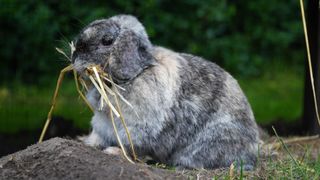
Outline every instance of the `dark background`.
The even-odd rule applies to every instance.
[[[215,61],[234,74],[249,76],[258,76],[264,71],[263,67],[274,61],[284,61],[288,66],[296,65],[303,66],[304,45],[299,6],[298,1],[294,0],[281,2],[275,0],[265,1],[261,0],[253,1],[246,0],[241,2],[232,0],[208,1],[186,0],[174,2],[167,0],[128,1],[124,0],[112,1],[96,1],[92,2],[71,0],[62,2],[57,0],[37,1],[29,1],[1,0],[0,18],[1,26],[1,47],[0,51],[1,59],[1,79],[8,82],[15,80],[31,83],[47,80],[52,81],[52,75],[56,75],[58,70],[65,65],[56,61],[62,57],[53,51],[55,46],[61,46],[72,39],[87,23],[99,18],[104,18],[121,13],[132,14],[138,17],[145,26],[152,42],[164,46],[180,51],[196,54]]]
[[[273,125],[283,134],[287,135],[294,134],[308,133],[307,129],[301,129],[303,110],[304,85],[305,75],[305,46],[300,12],[299,1],[295,0],[284,1],[270,0],[241,1],[231,0],[208,1],[188,0],[179,1],[159,0],[133,1],[121,0],[101,1],[81,1],[71,0],[65,1],[49,0],[45,1],[35,0],[26,1],[12,0],[0,0],[0,135],[0,141],[6,141],[10,144],[15,143],[21,145],[35,143],[50,107],[51,99],[59,71],[69,63],[53,49],[58,46],[68,52],[68,44],[84,26],[94,20],[108,17],[118,14],[133,14],[144,24],[151,40],[154,44],[164,46],[180,52],[192,53],[217,63],[237,78],[252,106],[258,123],[268,129]],[[72,137],[88,131],[91,113],[79,99],[71,78],[67,77],[61,89],[53,123],[50,127],[49,137],[57,135],[63,136],[67,135]]]

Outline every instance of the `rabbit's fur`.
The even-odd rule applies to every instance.
[[[199,57],[187,54],[174,52],[151,44],[143,26],[135,17],[128,15],[120,15],[109,18],[95,21],[84,28],[76,39],[76,49],[72,58],[74,66],[81,74],[89,64],[98,64],[105,68],[104,70],[112,76],[114,81],[125,89],[125,91],[118,89],[123,96],[132,104],[133,108],[121,101],[121,108],[133,141],[135,149],[140,156],[148,155],[160,162],[170,165],[188,168],[208,168],[229,167],[233,162],[238,164],[242,161],[246,167],[252,168],[257,160],[259,140],[258,129],[250,105],[235,79],[216,64],[205,60]],[[112,146],[118,146],[109,116],[109,109],[99,110],[100,95],[93,86],[86,95],[95,110],[91,123],[93,132],[83,141],[88,145],[106,148]],[[125,131],[118,118],[116,120],[119,134],[127,149],[130,149]]]

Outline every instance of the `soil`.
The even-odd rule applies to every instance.
[[[41,128],[30,130],[21,130],[17,132],[9,133],[0,133],[0,140],[1,144],[0,153],[0,157],[22,150],[33,144],[37,142],[40,136],[42,130],[42,126]],[[62,137],[75,138],[78,136],[84,135],[89,133],[88,130],[83,130],[76,127],[73,123],[71,119],[67,119],[63,117],[59,116],[53,116],[52,119],[45,136],[44,139],[45,140],[55,137]],[[46,118],[44,119],[38,121],[45,122]]]
[[[59,138],[54,138],[42,143],[33,145],[24,150],[18,152],[4,157],[0,159],[0,177],[4,179],[178,179],[183,177],[173,171],[155,168],[144,164],[133,164],[129,163],[120,156],[116,156],[108,155],[99,150],[86,146],[76,141]]]
[[[191,179],[212,179],[212,177],[224,177],[229,174],[229,168],[212,170],[171,170],[164,166],[153,166],[141,163],[132,164],[120,156],[116,156],[105,154],[100,150],[86,146],[79,142],[72,140],[60,138],[53,138],[38,144],[33,145],[24,150],[0,158],[0,179]],[[295,158],[302,157],[306,146],[310,147],[312,159],[317,159],[320,152],[320,138],[310,140],[287,145]],[[255,171],[249,172],[248,177],[252,177],[265,179],[267,165],[261,161],[260,165]],[[284,149],[280,148],[277,152],[277,159],[284,157],[286,153]],[[270,137],[269,142],[277,139]]]

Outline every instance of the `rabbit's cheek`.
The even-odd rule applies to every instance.
[[[116,63],[112,63],[111,65],[110,63],[110,68],[111,74],[114,78],[114,80],[120,82],[125,83],[123,82],[129,81],[133,79],[139,75],[142,71],[143,69],[139,66],[136,64],[126,64]]]

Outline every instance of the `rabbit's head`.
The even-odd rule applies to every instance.
[[[82,73],[87,66],[94,64],[99,65],[103,68],[105,72],[109,73],[117,83],[122,83],[127,82],[135,78],[145,69],[156,63],[150,52],[152,48],[152,44],[150,42],[143,26],[135,17],[128,15],[119,15],[107,19],[97,20],[91,23],[81,31],[75,40],[75,50],[72,56],[73,63],[76,70]]]

